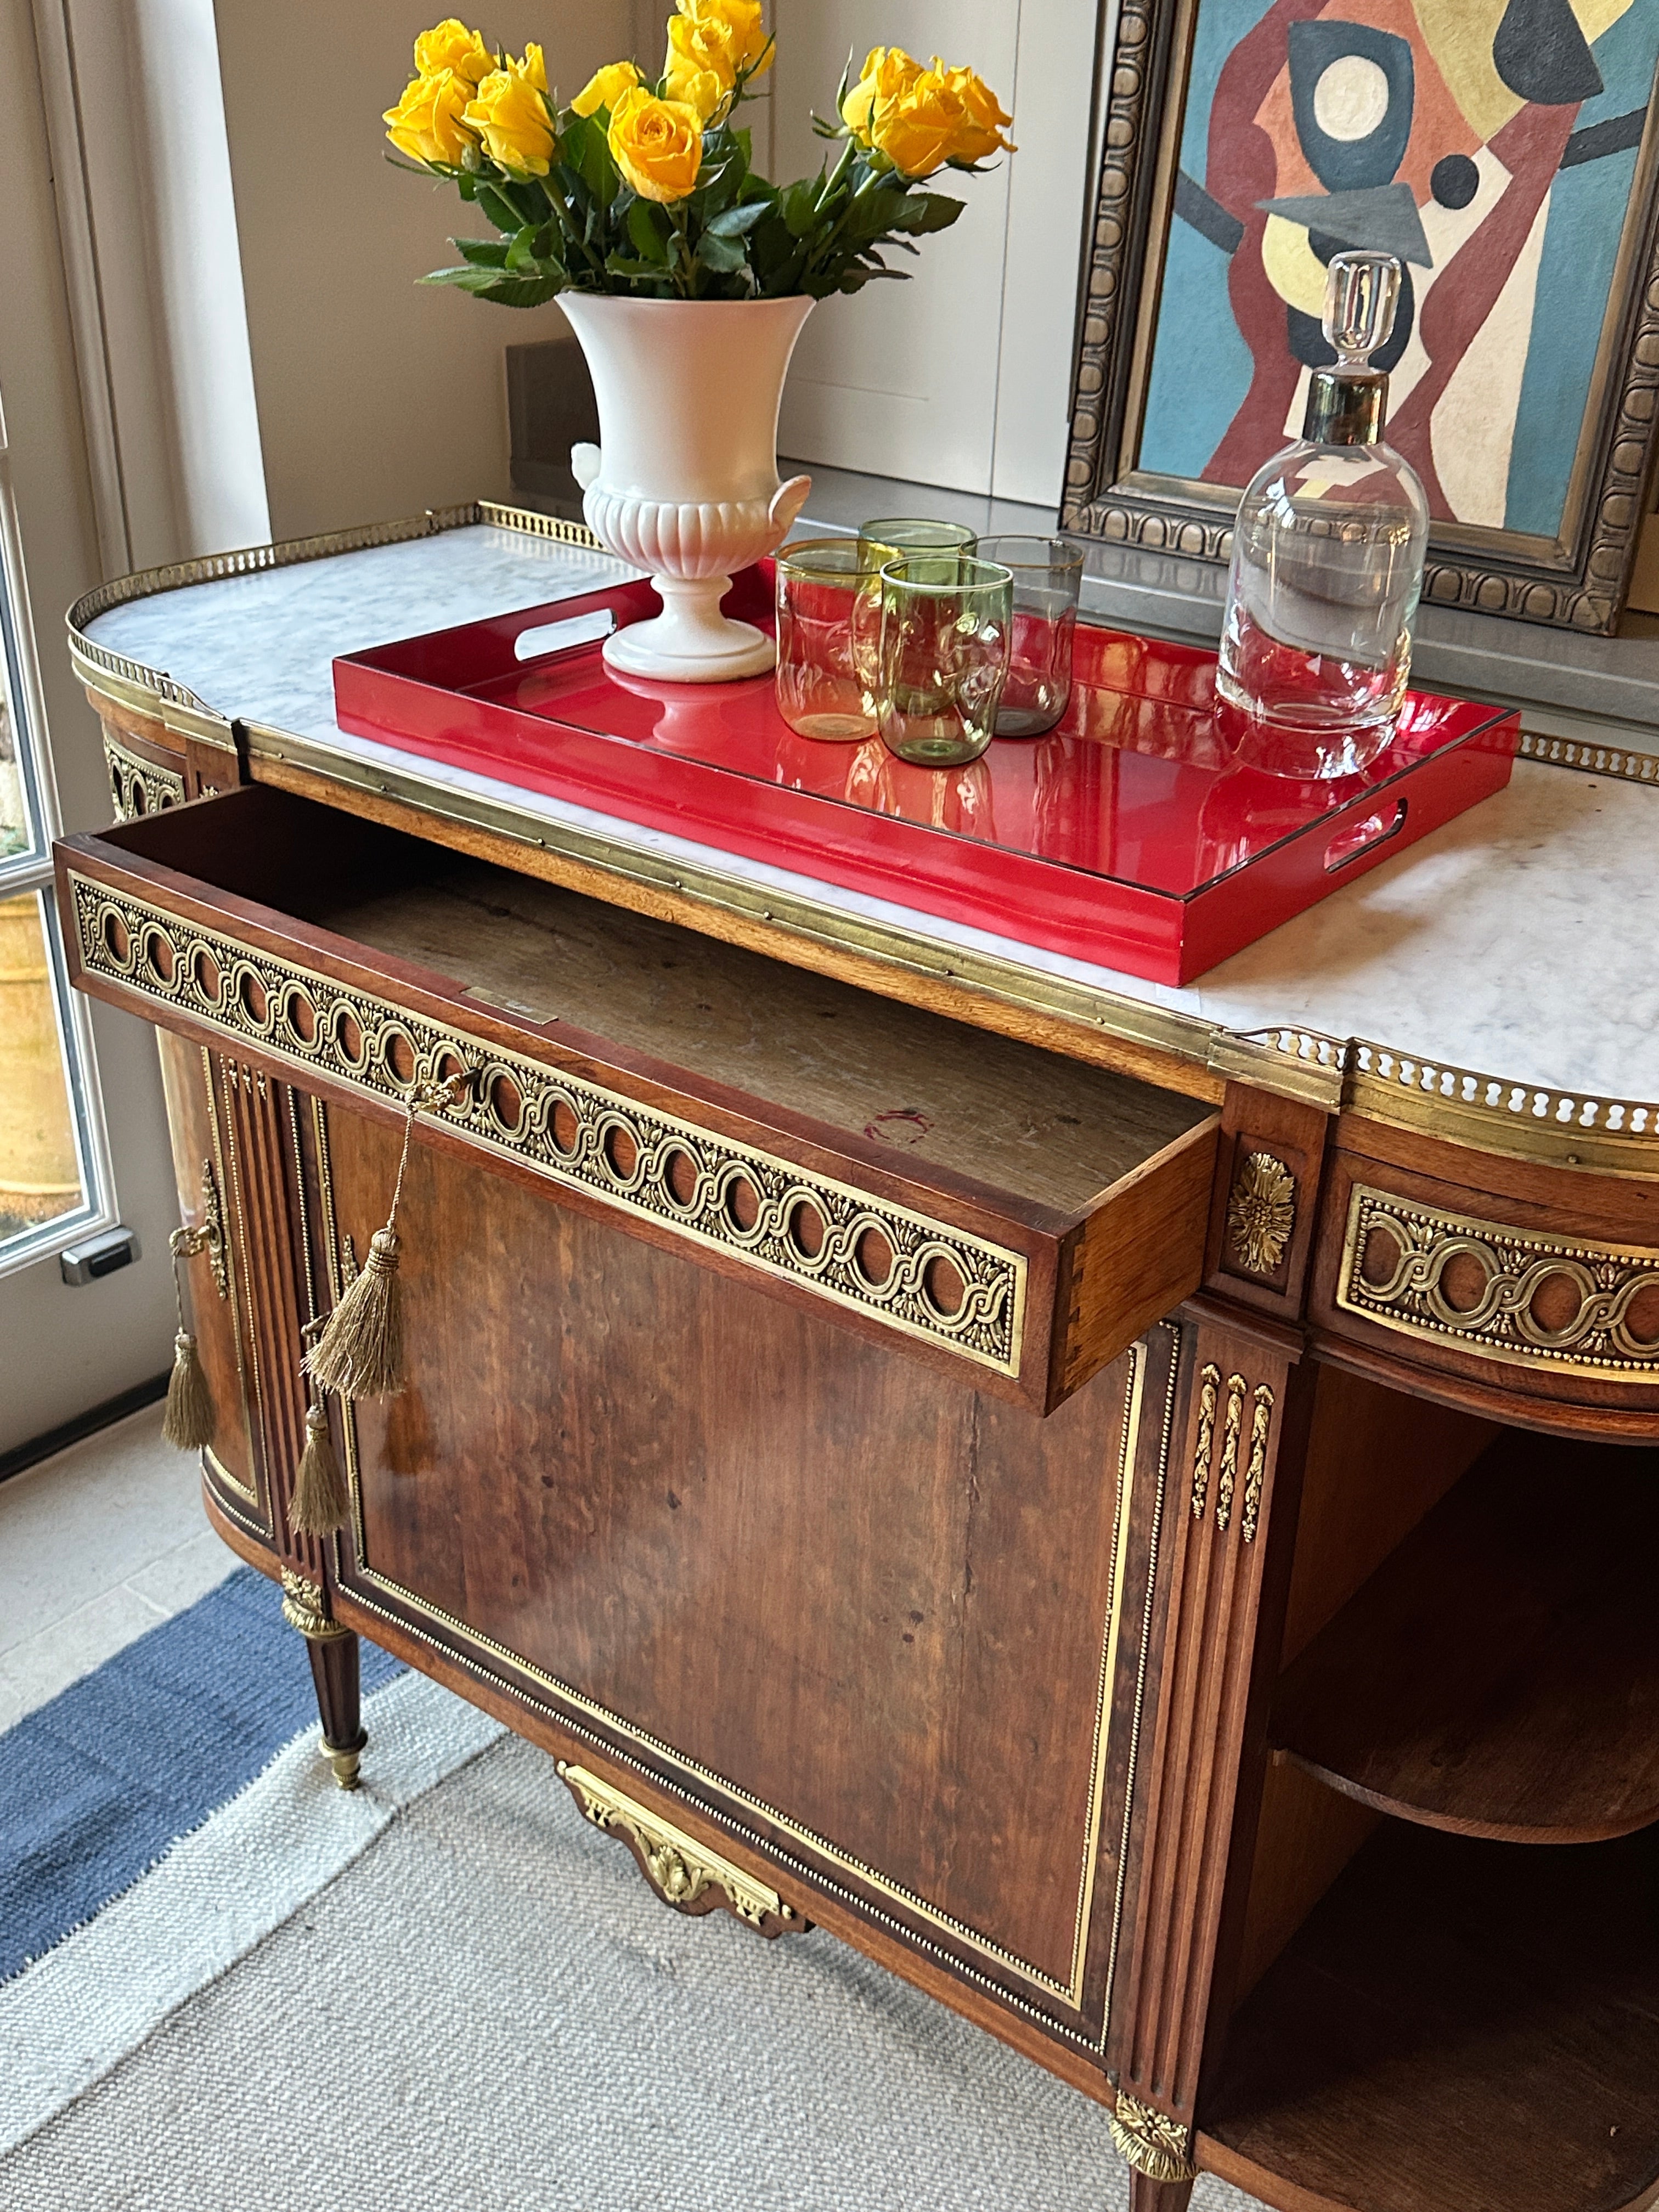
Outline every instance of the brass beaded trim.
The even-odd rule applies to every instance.
[[[1414,1338],[1447,1342],[1512,1364],[1642,1381],[1659,1379],[1659,1340],[1639,1339],[1628,1328],[1629,1311],[1640,1293],[1659,1290],[1659,1250],[1552,1238],[1431,1207],[1357,1183],[1352,1189],[1337,1298],[1339,1308]],[[1570,1318],[1552,1329],[1533,1310],[1540,1292],[1551,1279],[1565,1279],[1578,1300]],[[1454,1306],[1444,1293],[1447,1270],[1460,1257],[1473,1261],[1486,1280],[1474,1305]],[[1396,1260],[1380,1279],[1368,1279],[1364,1267],[1371,1239],[1379,1231],[1396,1249]]]
[[[470,1073],[469,1095],[444,1115],[445,1125],[474,1143],[690,1240],[1012,1378],[1019,1375],[1028,1269],[1025,1255],[602,1088],[598,1084],[492,1046],[71,872],[76,928],[82,967],[221,1032],[237,1044],[403,1107],[420,1085]],[[934,1270],[953,1270],[962,1286],[961,1301],[948,1310],[934,1294]]]
[[[1659,1104],[1575,1091],[1487,1074],[1395,1049],[1364,1038],[1344,1040],[1292,1025],[1276,1025],[1262,1030],[1222,1038],[1212,1048],[1209,1063],[1218,1072],[1306,1099],[1329,1111],[1346,1109],[1381,1122],[1504,1155],[1619,1176],[1651,1178],[1659,1175]]]
[[[117,821],[122,823],[185,803],[185,781],[183,773],[159,766],[125,747],[112,737],[106,726],[103,728],[103,746]]]

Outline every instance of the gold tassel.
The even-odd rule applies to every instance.
[[[319,1340],[304,1361],[305,1370],[320,1387],[350,1401],[400,1394],[404,1386],[404,1344],[397,1216],[416,1112],[459,1103],[472,1078],[464,1073],[442,1083],[419,1083],[409,1097],[403,1147],[386,1224],[374,1232],[364,1266],[335,1306]]]
[[[198,1449],[211,1442],[216,1425],[216,1411],[208,1382],[199,1361],[195,1338],[181,1327],[175,1338],[175,1358],[167,1389],[162,1431],[165,1441],[182,1450]]]
[[[307,1416],[307,1442],[297,1471],[289,1515],[289,1528],[297,1534],[329,1535],[346,1524],[349,1498],[332,1444],[326,1409],[320,1401],[308,1407]]]
[[[208,1382],[198,1357],[195,1336],[185,1328],[179,1261],[209,1248],[205,1232],[181,1228],[172,1232],[169,1241],[174,1280],[178,1326],[173,1366],[169,1378],[162,1430],[164,1440],[180,1450],[198,1450],[210,1443],[216,1430],[216,1412]]]
[[[320,1339],[305,1363],[307,1371],[322,1388],[354,1400],[397,1395],[404,1388],[403,1307],[398,1271],[400,1241],[391,1222],[374,1234],[365,1266],[333,1310]]]

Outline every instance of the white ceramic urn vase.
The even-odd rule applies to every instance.
[[[787,535],[811,489],[810,477],[778,479],[775,432],[783,380],[794,345],[814,301],[802,295],[749,301],[678,301],[564,293],[559,301],[584,350],[596,390],[601,445],[576,444],[571,455],[588,526],[610,552],[649,572],[665,609],[661,616],[618,629],[603,647],[607,662],[632,674],[678,683],[726,681],[766,672],[776,659],[773,640],[751,625],[724,617],[720,608],[733,574],[775,550]]]

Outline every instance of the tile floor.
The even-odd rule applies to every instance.
[[[195,1455],[177,1453],[161,1438],[162,1407],[157,1403],[0,1485],[0,1729],[7,1729],[163,1619],[186,1607],[226,1577],[237,1563],[233,1553],[204,1523]]]

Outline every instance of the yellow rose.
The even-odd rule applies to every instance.
[[[858,82],[849,88],[842,104],[842,116],[855,139],[867,149],[872,144],[872,117],[878,106],[888,106],[908,91],[922,74],[922,64],[900,48],[872,48]]]
[[[611,64],[599,70],[570,103],[574,112],[580,117],[589,118],[600,109],[612,109],[622,94],[641,82],[639,70],[630,59]]]
[[[415,41],[414,54],[416,70],[421,76],[434,77],[446,70],[474,88],[497,68],[496,59],[477,31],[468,29],[459,19],[450,18],[422,34]]]
[[[675,58],[671,55],[671,64],[665,82],[665,96],[696,111],[704,129],[726,103],[732,88],[712,70],[698,69],[684,64],[674,66]]]
[[[972,69],[948,68],[935,56],[931,67],[961,103],[964,118],[954,151],[956,158],[973,161],[986,159],[999,151],[1016,152],[1018,149],[1002,135],[1013,118],[1001,109],[998,98]]]
[[[546,175],[556,144],[546,100],[547,80],[541,47],[527,44],[522,62],[505,57],[503,66],[480,82],[475,98],[465,111],[465,123],[478,133],[488,153],[501,167],[520,175]]]
[[[679,11],[668,21],[668,51],[664,76],[672,86],[674,80],[701,70],[711,72],[728,92],[741,72],[750,78],[765,74],[774,58],[773,45],[763,25],[761,0],[679,0]]]
[[[388,138],[398,149],[418,161],[457,168],[477,142],[464,121],[473,88],[446,69],[434,76],[416,77],[410,82],[398,106],[384,113]]]
[[[938,67],[921,71],[909,86],[888,100],[878,96],[872,107],[869,128],[871,142],[904,176],[918,179],[927,178],[952,159],[971,161],[1005,143],[990,116],[1007,120],[986,88],[969,71],[949,71]],[[953,80],[972,80],[970,86]]]
[[[702,161],[702,119],[695,109],[678,101],[659,99],[641,84],[623,94],[611,111],[608,136],[609,149],[625,180],[641,197],[663,204],[684,199],[695,187]]]

